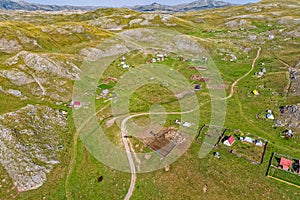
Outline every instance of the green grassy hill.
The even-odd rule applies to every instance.
[[[272,151],[300,159],[300,132],[295,128],[295,137],[288,140],[282,137],[282,132],[289,127],[274,127],[274,121],[265,119],[265,110],[272,110],[276,118],[280,114],[279,107],[299,103],[299,96],[291,96],[289,89],[291,69],[299,70],[300,54],[300,3],[296,0],[265,0],[255,4],[192,12],[170,14],[152,13],[141,13],[127,9],[100,9],[92,12],[76,13],[57,13],[14,11],[0,11],[0,115],[11,112],[16,112],[27,105],[42,105],[62,111],[67,111],[67,129],[62,137],[64,148],[59,154],[59,163],[53,166],[42,186],[30,191],[20,192],[12,186],[14,181],[4,167],[0,164],[0,200],[11,199],[124,199],[130,184],[130,174],[111,169],[98,161],[86,148],[78,137],[71,109],[66,106],[72,99],[73,85],[80,75],[82,66],[89,53],[96,56],[100,54],[97,48],[104,40],[121,32],[138,28],[160,27],[179,32],[196,38],[209,54],[220,72],[229,96],[232,83],[248,72],[260,46],[262,51],[250,74],[238,82],[233,95],[227,102],[227,112],[224,126],[233,130],[238,129],[244,132],[248,132],[269,141],[263,163],[257,166],[221,148],[216,149],[221,155],[220,159],[215,158],[212,152],[201,160],[198,155],[201,145],[194,140],[188,151],[170,166],[170,171],[160,170],[151,173],[137,174],[137,182],[131,199],[262,199],[300,199],[300,189],[265,177]],[[136,91],[132,97],[131,108],[135,113],[146,112],[152,104],[162,103],[168,110],[178,110],[178,102],[174,102],[174,96],[164,87],[155,87],[151,85]],[[120,130],[115,123],[110,127],[106,127],[107,122],[112,119],[110,103],[102,99],[96,101],[97,116],[101,125],[105,128],[109,137],[117,144],[120,139]],[[210,123],[211,109],[209,103],[204,103],[210,100],[208,90],[204,89],[197,94],[200,104],[200,126]],[[189,63],[182,63],[176,55],[163,61],[188,79],[195,73],[189,69]],[[111,77],[118,79],[107,83],[114,86],[126,71],[117,65],[122,61],[118,60],[107,68],[99,84]],[[147,62],[153,55],[133,52],[125,55],[129,65],[134,67]],[[140,141],[131,139],[136,152],[150,151]],[[265,67],[267,71],[261,78],[253,74],[262,70]],[[172,125],[177,116],[169,115],[167,123]],[[12,136],[21,142],[20,132],[12,132]],[[136,118],[140,124],[147,123],[148,118]],[[251,93],[255,88],[261,93],[258,97]],[[12,94],[11,90],[21,91],[22,95]],[[98,176],[103,176],[103,182],[97,182]],[[35,124],[36,119],[32,118],[29,124]],[[28,146],[32,145],[33,141],[28,140]],[[189,80],[192,85],[198,82]],[[95,92],[100,95],[102,89]]]

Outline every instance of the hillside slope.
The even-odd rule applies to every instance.
[[[163,169],[151,173],[137,174],[137,181],[131,199],[300,199],[300,192],[298,188],[265,177],[271,154],[276,151],[299,159],[300,150],[299,123],[288,110],[281,114],[280,107],[299,104],[300,56],[300,4],[298,0],[279,1],[265,0],[261,3],[190,12],[166,13],[140,12],[125,8],[116,9],[104,8],[82,13],[67,11],[55,13],[0,10],[0,184],[0,199],[90,199],[124,199],[130,184],[130,174],[112,169],[97,160],[78,137],[74,123],[73,110],[67,106],[73,99],[74,82],[80,80],[85,61],[89,62],[97,59],[105,52],[98,47],[104,40],[124,31],[132,30],[131,34],[138,28],[161,28],[179,32],[182,37],[191,36],[208,52],[220,72],[224,83],[218,86],[229,94],[232,84],[243,77],[234,88],[234,93],[227,103],[225,128],[242,131],[245,135],[252,134],[269,141],[263,164],[255,165],[246,160],[231,153],[225,148],[218,147],[214,150],[220,153],[220,159],[216,158],[212,152],[203,159],[199,158],[200,141],[192,141],[191,147],[177,161]],[[170,53],[163,63],[183,75],[192,86],[201,85],[201,89],[195,92],[200,104],[200,113],[199,126],[210,123],[211,112],[209,91],[203,78],[194,75],[205,68],[203,63],[191,63],[181,56]],[[153,49],[147,49],[146,53],[135,50],[115,60],[99,78],[99,85],[110,89],[128,72],[141,66],[147,68],[146,64],[156,57]],[[160,104],[171,110],[177,110],[177,104],[173,100],[174,95],[162,84],[150,85],[148,89],[141,87],[132,96],[130,107],[134,112],[148,112],[147,108],[154,104]],[[110,92],[105,99],[103,90],[93,88],[85,95],[95,97],[95,116],[111,141],[116,145],[120,144],[121,133],[110,107],[110,98],[114,98],[114,94]],[[137,153],[152,152],[145,145],[134,138],[128,138]],[[282,126],[275,126],[277,121],[266,119],[266,110],[272,110],[274,116],[282,122]],[[167,115],[167,125],[177,126],[174,122],[181,115]],[[282,134],[288,129],[293,129],[295,138],[286,139]],[[149,117],[135,119],[137,124],[149,123]],[[259,48],[263,48],[252,70],[252,65]],[[257,156],[248,147],[242,145],[242,150],[250,152],[251,156]],[[151,36],[139,38],[143,41],[151,43]],[[121,63],[127,61],[130,69],[123,69]],[[189,10],[197,9],[199,4],[190,5]],[[191,46],[178,42],[188,51]],[[118,48],[111,47],[110,53],[118,52]],[[257,75],[264,67],[266,71],[262,76]],[[252,90],[258,90],[260,95],[253,95]],[[156,5],[160,9],[172,9],[168,7]],[[91,106],[85,102],[80,109]],[[75,118],[84,126],[85,120]],[[183,5],[177,9],[185,9],[188,5]],[[298,175],[293,181],[300,180]],[[294,109],[300,106],[288,106]]]

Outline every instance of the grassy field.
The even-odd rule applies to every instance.
[[[281,138],[281,134],[287,127],[273,127],[275,121],[256,116],[271,109],[276,117],[279,113],[279,106],[300,102],[298,97],[287,96],[288,68],[282,61],[293,67],[299,62],[300,38],[285,40],[288,36],[279,33],[279,29],[284,29],[284,33],[298,28],[291,20],[287,25],[279,22],[283,16],[291,16],[295,19],[300,17],[300,9],[288,7],[288,3],[296,5],[297,1],[278,2],[278,7],[263,8],[258,14],[249,9],[260,9],[272,0],[249,6],[240,6],[214,10],[175,14],[170,22],[177,26],[167,27],[157,15],[150,26],[160,26],[199,38],[199,42],[208,52],[218,68],[229,93],[231,84],[249,71],[259,46],[262,47],[262,53],[258,60],[252,73],[237,84],[233,97],[227,100],[226,120],[224,126],[234,130],[238,129],[269,140],[264,160],[261,165],[253,165],[248,161],[229,153],[227,149],[219,148],[214,150],[220,152],[220,159],[215,158],[212,152],[203,159],[199,159],[200,143],[193,141],[188,151],[170,166],[170,172],[162,169],[149,173],[137,174],[137,181],[132,199],[136,200],[145,199],[262,199],[300,199],[300,192],[298,188],[267,178],[266,173],[272,152],[277,152],[294,157],[299,157],[300,149],[300,138],[287,139]],[[0,110],[0,114],[15,111],[29,104],[39,104],[69,111],[67,132],[63,135],[64,149],[60,156],[60,162],[47,176],[47,180],[43,186],[35,190],[21,193],[12,188],[13,184],[5,169],[0,165],[0,200],[13,199],[67,199],[66,193],[70,193],[70,199],[124,199],[130,184],[130,174],[112,169],[96,160],[79,139],[76,147],[73,138],[76,134],[71,110],[62,105],[55,105],[54,100],[42,99],[30,93],[30,85],[19,87],[0,76],[0,85],[21,90],[28,96],[28,101],[0,92]],[[93,24],[96,20],[113,19],[121,25],[128,25],[131,19],[141,17],[142,14],[125,9],[102,9],[84,14],[73,14],[69,16],[44,14],[20,17],[15,21],[16,16],[5,16],[6,21],[0,22],[0,31],[4,38],[15,39],[22,43],[14,32],[18,31],[30,38],[34,38],[41,47],[25,45],[23,50],[39,53],[58,54],[62,60],[76,58],[74,62],[80,66],[83,58],[79,54],[80,50],[87,47],[96,47],[101,41],[115,33]],[[152,104],[162,104],[167,111],[180,111],[179,104],[173,93],[163,85],[149,84],[136,90],[131,97],[129,110],[133,113],[147,112]],[[107,136],[115,144],[119,146],[121,137],[120,128],[114,123],[109,127],[105,124],[113,118],[108,98],[97,99],[95,104],[99,121]],[[210,123],[211,113],[211,99],[205,83],[200,83],[203,88],[195,93],[200,105],[199,128]],[[115,60],[99,79],[99,86],[106,78],[113,77],[118,80],[97,89],[95,93],[100,94],[104,89],[115,90],[109,86],[115,86],[124,74],[130,70],[119,67],[121,60]],[[188,79],[197,72],[189,69],[190,62],[182,63],[176,55],[171,55],[162,63],[169,66],[180,73],[193,85],[199,83]],[[145,63],[154,56],[135,51],[125,55],[127,63],[134,69]],[[272,168],[270,174],[299,184],[300,176],[296,176],[278,169]],[[231,27],[224,24],[229,21],[238,20],[244,15],[250,15],[245,18],[248,24],[240,27]],[[13,55],[5,53],[0,53],[0,70],[11,69],[4,62]],[[86,31],[70,34],[61,34],[56,30],[63,29],[70,32],[69,27],[82,27]],[[140,141],[132,138],[133,146],[139,145],[136,151],[150,152]],[[134,122],[141,125],[149,124],[149,116],[135,117]],[[174,121],[181,115],[167,115],[166,127],[175,125]],[[263,67],[268,70],[261,78],[253,74],[260,71]],[[225,59],[231,54],[238,56],[236,62]],[[256,88],[261,95],[255,96],[250,92]],[[240,148],[248,152],[248,146],[241,143]],[[267,40],[269,34],[275,34],[275,40]],[[125,27],[124,29],[144,27],[136,23],[133,27]],[[71,159],[75,157],[73,169],[69,168]],[[258,39],[250,41],[249,35],[256,35]],[[248,53],[242,50],[240,46],[252,49]],[[98,176],[103,176],[103,182],[98,182]],[[254,157],[258,151],[254,151],[249,154]],[[276,12],[281,12],[280,16],[275,16]],[[123,15],[133,15],[124,19]],[[261,18],[254,17],[261,14]],[[42,31],[49,28],[48,32]],[[202,190],[207,186],[207,191]]]
[[[275,168],[276,167],[271,167],[270,172],[269,170],[269,175],[271,176],[287,182],[290,183],[294,184],[298,186],[300,186],[299,175],[290,173],[291,172],[287,172],[283,170]]]

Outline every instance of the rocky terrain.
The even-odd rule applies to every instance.
[[[290,69],[290,79],[291,79],[290,94],[293,96],[300,96],[300,66],[297,67],[299,68],[294,68]]]
[[[66,115],[59,111],[45,106],[38,106],[28,105],[15,112],[6,113],[0,116],[0,162],[9,174],[16,188],[20,191],[25,191],[35,189],[41,186],[47,179],[47,175],[59,161],[59,154],[61,142],[60,135],[64,133],[66,122]]]
[[[132,7],[128,7],[134,10],[143,12],[152,11],[163,11],[176,12],[193,11],[207,9],[224,7],[229,6],[233,6],[234,4],[222,1],[212,0],[198,0],[193,2],[184,4],[180,4],[175,6],[171,6],[154,3],[150,5],[139,5]],[[25,1],[0,0],[0,9],[7,10],[15,10],[38,11],[55,11],[74,10],[78,10],[89,11],[94,10],[100,8],[100,6],[72,6],[64,5],[66,6],[50,5],[46,5],[33,3],[29,3]]]
[[[71,98],[71,94],[72,88],[70,85],[70,81],[79,79],[80,69],[71,61],[75,59],[70,56],[63,59],[65,60],[60,59],[57,55],[53,54],[40,54],[24,51],[22,51],[14,56],[6,60],[5,64],[10,67],[8,68],[10,69],[0,70],[0,76],[6,79],[16,87],[23,88],[19,90],[24,90],[29,93],[40,98],[47,97],[54,100],[59,101],[66,101]]]
[[[280,108],[280,114],[278,118],[275,122],[275,125],[281,127],[286,127],[295,131],[299,132],[300,128],[300,104],[296,104],[298,105],[292,105],[284,106]]]
[[[228,100],[227,126],[251,132],[270,141],[270,149],[289,154],[299,154],[299,141],[293,138],[287,146],[276,133],[285,129],[292,129],[295,133],[300,131],[299,106],[300,88],[299,76],[300,22],[300,4],[298,0],[278,1],[267,0],[246,6],[238,6],[210,0],[175,6],[166,6],[157,4],[118,9],[109,8],[80,12],[67,11],[53,12],[57,10],[74,8],[46,7],[42,5],[29,5],[24,2],[16,2],[0,11],[0,161],[3,173],[8,185],[12,184],[20,191],[32,191],[20,193],[20,199],[65,199],[68,192],[73,199],[95,199],[103,196],[107,199],[123,199],[125,189],[129,184],[127,175],[109,169],[94,159],[81,143],[69,132],[76,133],[71,115],[66,114],[73,111],[67,106],[72,99],[73,83],[81,77],[84,61],[91,62],[102,56],[124,53],[129,65],[134,67],[134,61],[145,64],[151,58],[140,54],[132,56],[122,44],[113,46],[105,50],[99,48],[99,44],[111,36],[124,31],[123,36],[133,36],[149,43],[158,41],[157,37],[144,37],[136,28],[162,28],[177,31],[185,35],[190,35],[207,51],[215,62],[225,83],[209,89],[225,88],[229,94],[231,84],[248,72],[260,46],[262,51],[251,73],[235,86],[233,97]],[[235,195],[246,195],[239,197],[244,199],[261,198],[261,193],[271,199],[292,198],[296,195],[300,196],[298,191],[280,185],[283,189],[279,191],[277,183],[265,179],[264,164],[258,169],[219,151],[222,159],[212,159],[208,155],[207,162],[198,161],[198,144],[171,168],[168,175],[157,172],[150,176],[139,175],[139,193],[134,194],[136,199],[144,199],[151,194],[163,195],[167,190],[175,196],[164,196],[160,199],[192,198],[201,195],[195,185],[200,185],[199,180],[205,180],[209,187],[206,193],[213,199],[223,199],[225,189],[229,193],[224,199],[231,199]],[[179,70],[193,85],[195,80],[189,80],[205,62],[191,65],[184,58],[176,56],[168,56],[165,61],[175,68],[182,65]],[[258,122],[255,116],[260,111],[270,109],[276,112],[281,105],[280,113],[274,112],[277,128],[273,128],[274,121],[262,120]],[[105,82],[109,85],[121,80],[121,74],[127,71],[113,65],[103,79],[110,77],[114,80]],[[105,106],[109,100],[98,99],[96,107],[102,116],[111,116]],[[184,50],[191,50],[194,46],[178,36],[177,43]],[[209,95],[202,79],[201,90],[193,93],[206,100]],[[201,116],[210,116],[209,106],[202,101]],[[9,199],[6,188],[0,184],[0,199]],[[263,67],[267,70],[260,78],[253,74],[260,71]],[[113,133],[119,131],[114,122],[109,126]],[[224,8],[218,9],[195,11],[195,10],[224,6]],[[255,96],[250,92],[256,88],[261,95]],[[97,182],[98,176],[105,176],[102,183]],[[64,149],[64,138],[68,140],[68,148]],[[85,109],[86,102],[82,102],[80,109]],[[248,186],[248,182],[256,182],[255,186]],[[2,6],[7,5],[9,0],[3,0]],[[183,93],[176,97],[184,98],[187,93]],[[192,184],[185,184],[187,176]],[[159,180],[159,186],[155,183],[151,180]],[[22,9],[23,11],[12,11],[12,9]],[[137,94],[137,101],[143,102]],[[164,11],[151,13],[147,11]],[[287,189],[293,192],[287,194]],[[93,87],[90,92],[94,95]],[[150,98],[146,90],[145,95]],[[268,148],[267,153],[272,153]]]
[[[0,9],[9,10],[21,10],[34,11],[38,10],[49,11],[53,11],[72,10],[93,10],[98,8],[100,7],[85,6],[87,7],[71,6],[66,6],[50,5],[46,5],[31,3],[29,3],[25,1],[19,0],[21,1],[4,0],[0,0]]]
[[[131,8],[131,9],[142,12],[164,11],[165,12],[184,12],[201,10],[205,9],[218,8],[236,5],[234,4],[222,1],[214,0],[198,0],[190,3],[181,4],[173,6],[163,5],[164,4],[153,3],[149,5],[143,5],[139,6],[139,5],[132,7]]]

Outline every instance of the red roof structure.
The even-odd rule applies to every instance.
[[[71,101],[69,105],[69,107],[74,107],[78,108],[82,106],[82,103],[77,101]]]
[[[231,134],[228,139],[227,139],[230,145],[232,145],[235,141],[235,139]]]
[[[280,161],[280,164],[284,170],[288,170],[290,166],[291,168],[293,161],[285,158],[283,156]]]
[[[81,106],[81,102],[75,101],[74,102],[74,106]]]

